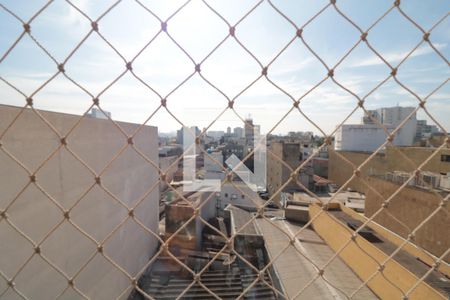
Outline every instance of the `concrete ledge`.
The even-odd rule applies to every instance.
[[[432,266],[437,257],[411,243],[407,243],[401,248],[413,256],[418,258],[426,264]],[[366,225],[371,229],[397,246],[402,245],[405,240],[396,234],[380,225],[375,222],[371,221]],[[341,205],[341,210],[345,213],[353,218],[362,222],[364,222],[368,219],[366,217],[343,205]],[[444,261],[442,261],[437,270],[450,278],[450,265]]]
[[[379,266],[389,257],[386,254],[371,244],[361,236],[357,236],[352,242],[352,231],[331,215],[325,212],[317,205],[310,205],[310,218],[313,219],[312,225],[314,229],[334,251],[339,251],[343,248],[339,255],[350,268],[364,281],[369,280],[367,286],[382,299],[402,299],[403,295],[419,281],[419,278],[413,274],[394,260],[389,260],[384,266],[382,273],[378,272],[372,279],[371,276],[379,270]],[[446,297],[424,282],[420,282],[410,294],[408,299],[446,299]]]

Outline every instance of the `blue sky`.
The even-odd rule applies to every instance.
[[[201,1],[193,0],[168,21],[168,32],[189,54],[197,64],[229,34],[228,25]],[[100,31],[128,62],[160,31],[160,22],[133,0],[123,0],[98,22]],[[59,61],[63,61],[74,48],[91,30],[90,21],[63,0],[55,0],[46,10],[31,22],[31,34]],[[138,76],[164,97],[194,71],[194,64],[164,33],[160,34],[133,63],[133,69]],[[295,28],[272,7],[269,2],[264,1],[246,18],[236,26],[236,37],[249,49],[264,67],[295,37]],[[125,62],[94,32],[65,64],[66,73],[95,96],[125,70]],[[201,74],[230,98],[234,97],[261,74],[261,66],[234,39],[230,38],[201,64]],[[296,100],[326,76],[327,70],[297,38],[268,68],[268,77]],[[304,28],[303,38],[330,68],[359,40],[360,33],[330,6]],[[227,105],[227,99],[196,74],[167,98],[168,107],[185,125],[207,126]],[[0,76],[28,95],[56,72],[56,64],[26,35],[0,65]],[[100,97],[101,106],[117,120],[141,123],[159,106],[160,98],[128,72]],[[422,39],[422,33],[395,9],[369,31],[368,41],[391,65],[397,65]],[[235,108],[242,117],[250,114],[266,133],[292,108],[292,100],[262,77],[258,82],[236,98]],[[328,79],[300,102],[300,109],[328,134],[356,107],[357,100]],[[364,43],[360,43],[354,50],[335,70],[335,78],[343,85],[362,97],[387,77],[391,71]],[[422,98],[449,78],[449,65],[424,42],[399,68],[397,78]],[[91,97],[59,74],[34,97],[35,106],[42,109],[81,114],[91,105]],[[393,1],[369,0],[337,0],[337,7],[364,31],[392,6]],[[450,1],[403,0],[401,9],[426,30],[450,11]],[[371,109],[384,106],[418,106],[418,100],[391,79],[366,99],[366,108]],[[326,5],[328,1],[271,1],[274,5],[299,27]],[[447,83],[428,100],[427,107],[445,129],[450,132],[450,83]],[[22,32],[23,28],[19,21],[0,7],[0,56],[6,51]],[[257,1],[217,1],[206,1],[233,26]],[[430,34],[431,43],[449,60],[450,56],[450,17],[446,17]],[[293,131],[319,131],[297,111],[292,111],[274,130],[275,134]],[[2,4],[26,21],[44,5],[46,1],[2,0]],[[164,21],[177,9],[183,5],[184,1],[153,1],[141,0],[144,4]],[[114,1],[72,0],[92,19],[98,18]],[[24,105],[24,97],[0,80],[0,104]],[[181,127],[166,111],[160,111],[148,122],[166,132]],[[242,126],[240,119],[228,110],[211,129]],[[359,123],[363,112],[359,109],[346,123]],[[423,112],[419,112],[418,118],[428,119],[433,124]]]

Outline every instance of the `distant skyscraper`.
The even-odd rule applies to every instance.
[[[244,137],[244,129],[241,127],[235,127],[233,131],[233,133],[235,137],[240,138]]]
[[[176,143],[179,144],[183,144],[183,132],[182,128],[179,130],[177,130],[176,139]]]
[[[227,135],[230,136],[231,134],[231,127],[227,127]]]
[[[251,118],[247,118],[245,121],[244,129],[245,133],[246,144],[248,145],[252,145],[253,143],[254,130],[253,121]]]

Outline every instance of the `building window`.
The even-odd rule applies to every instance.
[[[450,155],[441,155],[441,161],[444,162],[450,162]]]
[[[225,197],[227,198],[228,197],[228,193],[225,193]]]
[[[241,196],[242,199],[245,199],[245,195],[243,193]]]

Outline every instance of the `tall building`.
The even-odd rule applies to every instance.
[[[244,125],[244,130],[246,142],[247,145],[251,145],[253,144],[254,130],[253,121],[250,117],[246,119]]]
[[[233,133],[236,138],[240,138],[244,137],[244,129],[241,127],[236,127],[233,129]]]
[[[181,145],[182,143],[183,145],[183,132],[182,128],[178,130],[177,129],[176,136],[176,143]]]
[[[254,131],[253,120],[249,117],[245,120],[244,127],[245,143],[244,152],[244,156],[245,156],[249,153],[250,153],[254,146],[253,142],[254,138]],[[252,163],[253,159],[246,161],[246,165],[250,168],[253,168]]]
[[[227,135],[230,136],[231,134],[231,127],[227,127]]]
[[[401,128],[397,134],[398,140],[396,145],[401,146],[410,146],[413,144],[416,133],[417,121],[416,117],[416,113],[412,112],[416,109],[413,107],[403,107],[397,106],[395,107],[381,108],[377,110],[381,118],[381,124],[391,125],[397,127],[406,119],[411,115],[411,116]]]

